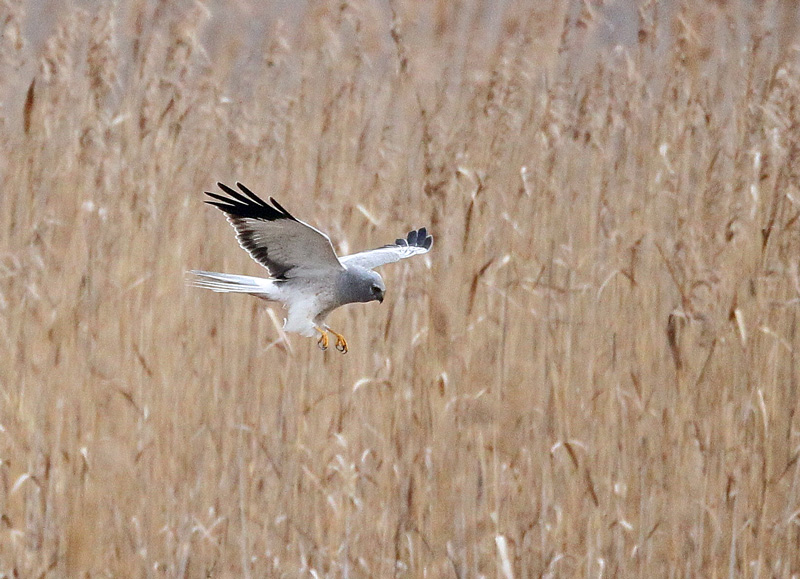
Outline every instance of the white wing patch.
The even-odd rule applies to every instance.
[[[409,232],[406,239],[397,239],[394,244],[341,257],[340,262],[346,266],[354,265],[368,269],[372,269],[379,266],[399,261],[399,260],[426,253],[431,249],[433,242],[432,236],[428,235],[425,227]]]

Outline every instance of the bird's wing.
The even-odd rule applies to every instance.
[[[347,266],[354,265],[370,269],[417,255],[427,253],[432,247],[433,240],[424,227],[413,231],[409,232],[406,239],[397,239],[395,243],[378,248],[357,253],[340,258],[341,263]]]
[[[205,201],[226,213],[228,220],[236,231],[238,241],[254,260],[266,268],[274,278],[285,279],[323,273],[342,268],[328,236],[307,224],[296,219],[270,196],[271,205],[265,202],[243,185],[237,182],[240,193],[221,183],[217,184],[228,196],[207,192],[205,193],[216,201]]]

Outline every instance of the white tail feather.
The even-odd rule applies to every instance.
[[[188,272],[195,277],[189,280],[190,286],[208,289],[217,292],[226,292],[245,293],[273,300],[277,299],[277,288],[274,281],[269,279],[247,276],[195,270]]]

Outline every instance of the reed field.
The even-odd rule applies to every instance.
[[[0,1],[0,577],[501,577],[800,577],[800,13],[791,1],[327,1],[303,3],[152,1],[47,3],[36,0]],[[329,234],[339,254],[383,245],[423,225],[436,238],[430,254],[379,269],[387,284],[386,301],[337,309],[328,322],[349,340],[350,353],[318,350],[315,340],[282,332],[283,311],[249,296],[216,294],[185,285],[189,268],[264,276],[265,272],[240,249],[222,212],[203,204],[203,192],[237,180]]]

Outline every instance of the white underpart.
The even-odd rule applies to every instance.
[[[303,295],[299,296],[295,295],[291,303],[285,303],[288,313],[284,323],[284,331],[298,333],[304,336],[309,337],[316,335],[315,324],[313,318],[313,313],[319,311],[317,295]]]
[[[299,287],[284,288],[274,280],[249,276],[194,270],[190,272],[196,277],[190,281],[192,286],[225,293],[245,293],[268,300],[283,303],[287,310],[287,316],[284,321],[284,331],[297,333],[309,337],[316,335],[314,317],[315,313],[320,311],[319,296],[314,292],[304,292]]]

